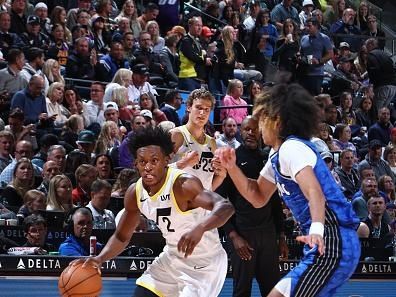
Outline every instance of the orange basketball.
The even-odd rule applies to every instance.
[[[96,268],[89,266],[82,268],[83,263],[79,263],[79,264],[66,267],[61,274],[59,279],[58,286],[60,293],[62,297],[72,297],[77,296],[92,297],[99,296],[102,289],[102,281],[101,277]]]

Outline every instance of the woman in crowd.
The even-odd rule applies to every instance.
[[[243,85],[241,81],[237,79],[234,79],[229,82],[227,90],[227,94],[223,100],[223,106],[228,106],[247,105],[246,101],[241,98],[243,94]],[[220,119],[221,121],[228,117],[233,117],[237,123],[237,124],[241,124],[243,120],[248,114],[247,107],[240,107],[242,108],[221,109],[220,114]]]
[[[98,179],[98,170],[93,166],[89,164],[81,164],[75,171],[76,187],[72,190],[73,204],[80,206],[85,206],[89,203],[90,199],[91,186],[94,180]]]
[[[98,55],[102,54],[103,55],[108,53],[111,40],[111,34],[106,30],[105,25],[105,21],[103,17],[99,16],[95,16],[91,18],[92,26],[92,30],[94,38],[94,47]]]
[[[342,18],[344,10],[346,9],[346,4],[345,0],[333,0],[332,6],[329,6],[324,14],[324,17],[325,23],[332,24]]]
[[[128,88],[132,83],[132,71],[128,69],[122,68],[120,68],[115,74],[112,80],[109,84],[106,85],[105,93],[103,98],[104,102],[114,101],[112,99],[112,91],[115,87],[122,86],[126,88]]]
[[[98,178],[109,180],[107,179],[114,179],[115,177],[113,169],[113,164],[111,159],[109,155],[105,154],[100,154],[95,157],[95,158],[93,162],[93,167],[94,165],[97,170],[98,174]]]
[[[396,198],[395,189],[395,185],[393,180],[392,177],[391,177],[387,175],[382,175],[378,180],[378,190],[381,191],[386,194],[387,201],[385,202],[387,203],[392,202],[390,203],[394,203]]]
[[[362,1],[359,6],[358,9],[356,16],[355,22],[358,27],[359,27],[361,32],[367,31],[368,29],[368,20],[367,18],[370,13],[368,4],[366,1]]]
[[[340,106],[337,110],[337,122],[339,123],[343,123],[348,125],[352,125],[356,124],[356,114],[352,107],[353,100],[352,98],[352,94],[349,92],[343,92],[340,97]]]
[[[118,147],[120,144],[120,131],[116,123],[112,121],[106,121],[103,125],[100,133],[97,140],[95,150],[95,154],[99,155],[100,154],[104,154],[109,153],[109,155],[111,151],[114,147]]]
[[[134,116],[132,110],[128,108],[128,91],[126,87],[122,86],[118,86],[113,89],[111,96],[111,101],[115,102],[117,104],[119,111],[119,119],[124,121],[131,122]]]
[[[371,126],[377,121],[377,117],[374,106],[373,105],[373,99],[368,96],[364,96],[360,102],[359,106],[356,112],[356,124],[362,127],[366,127],[367,129]]]
[[[366,46],[363,44],[360,48],[358,55],[355,59],[354,62],[354,68],[356,72],[357,73],[355,73],[360,81],[363,81],[368,79],[367,65],[367,61],[368,53]]]
[[[65,38],[65,33],[64,28],[62,24],[57,23],[53,25],[51,33],[51,40],[52,40],[50,44],[47,52],[46,57],[49,58],[56,60],[59,64],[61,66],[66,67],[68,56],[69,46]]]
[[[59,24],[62,26],[64,33],[65,37],[65,41],[69,44],[72,44],[72,35],[70,31],[66,26],[66,11],[64,7],[60,6],[55,6],[52,11],[50,19],[52,24]]]
[[[23,198],[27,191],[33,189],[34,185],[34,171],[33,166],[30,160],[26,158],[22,158],[17,161],[14,169],[11,183],[6,186],[3,190],[1,194],[2,199],[3,203],[6,207],[16,211],[22,206],[24,202]]]
[[[120,14],[116,17],[115,21],[119,22],[118,21],[119,19],[123,17],[127,17],[130,21],[130,23],[131,29],[135,37],[139,36],[139,35],[142,30],[140,24],[137,19],[138,15],[135,3],[133,0],[127,0],[123,5]]]
[[[392,170],[395,175],[396,175],[396,147],[392,145],[388,145],[385,149],[383,155],[384,160],[388,162],[388,164]]]
[[[58,82],[53,82],[49,87],[46,99],[46,103],[47,111],[49,117],[56,116],[54,123],[55,127],[62,127],[65,123],[67,121],[67,117],[64,115],[61,104],[58,102],[61,102],[63,98],[64,89],[64,85],[62,83]]]
[[[68,212],[74,207],[72,197],[72,184],[70,180],[67,176],[63,175],[55,175],[50,181],[49,185],[49,189],[47,199],[47,205],[46,210],[53,211]]]
[[[157,124],[163,121],[167,121],[166,115],[159,109],[157,101],[155,97],[151,92],[141,94],[139,100],[139,105],[141,110],[145,109],[151,111],[152,115],[153,115],[153,119],[155,122]]]
[[[62,110],[63,114],[67,117],[74,114],[79,114],[77,105],[77,101],[79,100],[81,101],[80,95],[74,86],[69,85],[64,88],[64,96],[62,102],[63,109]]]
[[[227,4],[223,9],[221,20],[223,22],[228,24],[226,25],[231,25],[232,22],[231,21],[233,12],[233,8],[232,7],[230,4]]]
[[[259,81],[252,80],[248,87],[248,99],[247,103],[250,104],[254,104],[257,97],[263,90],[263,84]]]
[[[160,53],[165,44],[165,40],[164,38],[160,36],[160,33],[158,23],[154,20],[147,22],[145,30],[150,34],[152,42],[153,42],[153,49],[154,53]]]
[[[338,149],[335,149],[333,143],[333,139],[330,133],[332,129],[325,123],[323,122],[319,124],[318,131],[314,138],[310,139],[315,145],[319,152],[329,151],[335,151]]]
[[[119,198],[124,196],[129,186],[136,181],[139,177],[139,176],[138,172],[134,169],[124,168],[126,169],[121,170],[115,183],[112,189],[112,191],[111,196]]]
[[[24,198],[24,203],[19,210],[17,214],[19,221],[23,221],[24,218],[32,214],[38,214],[39,209],[40,210],[45,210],[46,208],[46,198],[43,192],[36,190],[30,190],[25,193]]]
[[[274,60],[278,62],[278,66],[280,71],[286,71],[292,74],[291,80],[295,80],[296,72],[296,56],[299,50],[299,42],[298,29],[296,23],[291,19],[286,19],[283,24],[282,33],[276,44],[276,49],[274,55]]]
[[[83,117],[79,116],[81,115],[72,114],[66,121],[63,127],[63,130],[61,134],[61,140],[70,145],[75,149],[79,148],[78,147],[76,143],[78,139],[78,133],[84,129],[84,122]]]
[[[260,11],[257,17],[255,27],[253,31],[253,49],[258,44],[261,38],[265,38],[266,44],[264,49],[262,53],[269,63],[271,62],[274,52],[276,43],[278,39],[278,32],[275,26],[270,23],[270,11],[267,9],[265,9]]]
[[[351,129],[348,125],[341,123],[336,125],[334,133],[333,145],[338,151],[342,151],[346,149],[348,149],[353,150],[355,158],[357,155],[357,150],[354,144],[350,142],[351,138]]]
[[[42,71],[47,78],[50,85],[51,84],[54,82],[59,82],[63,84],[65,84],[65,81],[63,77],[60,72],[60,66],[58,62],[56,60],[52,59],[47,59],[49,60],[46,60],[43,66]]]

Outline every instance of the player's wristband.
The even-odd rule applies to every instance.
[[[319,235],[323,237],[324,233],[324,225],[320,222],[312,222],[310,227],[309,234],[315,234]]]

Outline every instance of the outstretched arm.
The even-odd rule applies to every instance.
[[[204,232],[217,228],[225,224],[227,221],[234,213],[234,208],[230,202],[216,193],[210,191],[204,190],[201,181],[197,178],[183,173],[176,181],[173,188],[176,200],[180,209],[184,211],[194,209],[199,207],[212,211],[202,222],[199,222],[195,228],[182,236],[178,244],[178,249],[185,254],[185,257],[191,255],[196,245],[198,244],[202,237]]]
[[[219,157],[223,166],[227,169],[229,175],[234,183],[236,187],[243,197],[251,203],[255,208],[259,208],[265,205],[269,202],[272,195],[275,191],[277,187],[273,183],[261,176],[256,180],[247,178],[236,164],[236,159],[235,150],[231,148],[220,148],[216,150],[215,155]]]

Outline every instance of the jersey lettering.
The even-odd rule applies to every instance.
[[[165,194],[167,195],[161,195],[160,198],[161,201],[165,201],[170,200],[170,194]]]
[[[156,219],[156,223],[159,227],[160,223],[159,218],[162,217],[162,223],[167,223],[166,228],[168,232],[175,232],[175,229],[173,229],[169,226],[171,226],[171,222],[169,218],[169,217],[171,214],[171,208],[169,207],[167,208],[158,208],[157,211]]]
[[[277,182],[277,187],[279,192],[281,196],[288,195],[286,196],[290,196],[290,192],[287,191],[284,184],[278,183]]]
[[[211,152],[202,152],[199,162],[195,165],[194,164],[193,169],[198,170],[202,167],[202,171],[207,172],[213,172],[212,166],[211,164],[213,157],[213,153]]]

